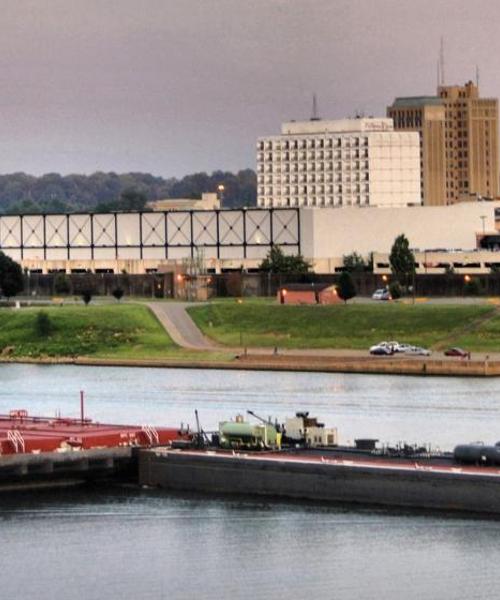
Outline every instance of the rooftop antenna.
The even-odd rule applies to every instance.
[[[438,59],[437,64],[437,87],[441,86],[440,85],[440,62]]]
[[[317,97],[315,92],[313,95],[312,111],[311,120],[312,121],[316,121],[320,120],[319,115],[318,117]]]
[[[440,41],[440,50],[439,61],[440,81],[440,85],[443,86],[445,85],[445,69],[444,48],[444,40],[443,36],[441,36]]]
[[[479,68],[477,64],[476,67],[476,87],[479,88]]]

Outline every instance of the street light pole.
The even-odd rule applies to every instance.
[[[220,206],[221,209],[223,206],[224,194],[225,188],[224,184],[223,185],[222,183],[217,186],[218,197]]]

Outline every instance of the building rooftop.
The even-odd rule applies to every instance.
[[[435,96],[415,96],[413,97],[398,97],[393,101],[392,107],[412,107],[416,106],[437,105],[444,105],[442,98]]]
[[[327,289],[336,286],[331,283],[311,283],[291,283],[283,285],[279,288],[280,290],[297,291],[305,291],[320,292]]]
[[[200,210],[212,210],[220,208],[220,200],[216,193],[203,193],[201,199],[185,198],[170,198],[147,202],[147,207],[155,211],[180,210],[189,210],[193,209]]]
[[[336,133],[394,131],[392,119],[388,118],[371,118],[362,118],[333,120],[313,119],[306,121],[291,121],[282,124],[281,135],[313,134]]]

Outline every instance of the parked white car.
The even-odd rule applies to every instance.
[[[415,346],[411,346],[406,352],[406,354],[411,355],[429,356],[431,355],[431,351],[427,349],[420,347]]]
[[[375,355],[392,355],[394,352],[390,346],[384,345],[375,345],[371,347],[370,348],[370,354]]]
[[[406,353],[413,347],[409,344],[405,343],[398,343],[398,345],[396,351],[399,353]]]
[[[384,347],[388,348],[391,352],[391,353],[398,352],[400,344],[396,341],[382,341],[377,344],[371,347],[370,352],[372,348],[379,347]]]
[[[377,289],[372,295],[372,299],[375,300],[380,300],[385,301],[390,300],[392,299],[389,290],[388,290],[384,288],[380,288],[382,289]]]

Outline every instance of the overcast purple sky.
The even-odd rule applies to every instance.
[[[255,140],[260,135],[278,133],[282,120],[310,117],[313,90],[317,93],[320,116],[327,118],[341,118],[359,111],[383,117],[386,105],[397,95],[433,94],[436,86],[436,65],[441,34],[445,37],[446,83],[462,83],[475,77],[475,64],[480,66],[480,88],[483,96],[500,96],[499,42],[500,3],[493,0],[273,0],[0,0],[0,173],[23,171],[35,174],[48,172],[145,171],[168,177],[202,170],[254,168]]]

